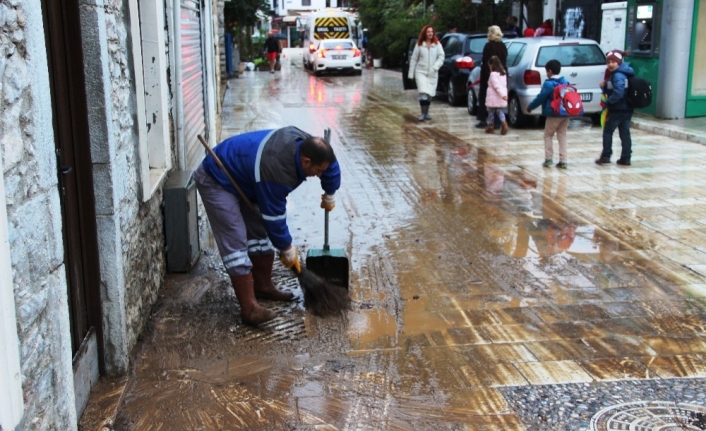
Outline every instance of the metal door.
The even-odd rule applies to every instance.
[[[202,26],[201,18],[202,14],[202,2],[198,0],[181,0],[181,49],[182,71],[183,108],[184,116],[184,142],[186,157],[186,170],[195,170],[203,159],[204,150],[197,138],[199,134],[208,139],[206,132],[204,69]]]

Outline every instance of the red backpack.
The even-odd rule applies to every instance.
[[[558,84],[553,91],[551,105],[554,111],[557,116],[574,116],[583,115],[584,111],[580,95],[575,87],[569,84]]]

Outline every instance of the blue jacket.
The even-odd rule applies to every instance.
[[[622,62],[615,71],[611,72],[609,79],[606,81],[606,85],[603,90],[607,97],[607,101],[606,104],[609,112],[632,112],[633,110],[625,96],[628,78],[635,75],[634,71],[627,62]]]
[[[225,140],[212,149],[246,196],[253,204],[259,207],[268,236],[275,248],[281,250],[291,245],[292,239],[286,221],[286,210],[287,196],[306,180],[300,161],[300,143],[310,135],[292,126],[279,129],[255,131],[234,136]],[[334,194],[340,187],[340,166],[336,161],[331,163],[320,179],[322,188],[326,194]],[[241,197],[209,154],[202,163],[205,171],[219,183],[224,189],[240,198]]]
[[[563,76],[555,75],[550,78],[546,79],[542,86],[542,88],[540,92],[528,106],[531,111],[541,105],[542,105],[542,115],[546,117],[556,117],[554,110],[551,106],[551,104],[555,87],[560,84],[567,84],[569,83]]]

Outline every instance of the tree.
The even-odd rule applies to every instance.
[[[260,18],[269,14],[270,10],[270,6],[268,0],[231,0],[224,3],[224,18],[229,28],[238,27],[242,28],[255,26]]]
[[[224,21],[226,24],[226,30],[234,36],[243,59],[250,59],[254,57],[254,51],[252,41],[250,36],[253,32],[253,28],[261,18],[270,13],[270,6],[268,0],[232,0],[224,3]]]
[[[405,0],[358,0],[358,13],[363,27],[367,29],[368,41],[368,52],[375,58],[385,58],[386,67],[395,67],[399,65],[407,46],[408,36],[416,36],[425,23],[422,7],[416,6],[410,7]]]

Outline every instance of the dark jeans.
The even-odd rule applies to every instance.
[[[603,131],[603,148],[601,158],[610,159],[612,155],[612,148],[613,134],[616,128],[618,129],[622,147],[620,159],[626,161],[630,161],[631,155],[631,146],[630,123],[633,112],[621,112],[613,113],[609,111]]]

